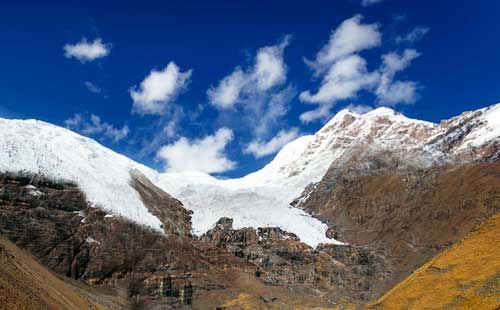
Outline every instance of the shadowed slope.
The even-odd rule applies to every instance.
[[[168,234],[171,233],[181,236],[191,236],[191,217],[192,211],[188,211],[185,209],[180,201],[174,198],[156,186],[143,174],[137,170],[131,170],[130,172],[131,178],[130,185],[138,192],[145,207],[155,216],[161,221],[164,232]]]

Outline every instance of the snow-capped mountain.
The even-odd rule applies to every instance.
[[[193,230],[197,235],[209,230],[220,217],[234,218],[234,228],[247,227],[278,226],[299,236],[302,241],[312,246],[322,242],[337,242],[326,237],[327,225],[288,203],[299,196],[307,185],[320,181],[331,164],[347,159],[358,147],[368,145],[372,148],[390,151],[417,165],[426,166],[458,161],[473,161],[488,158],[498,158],[500,151],[500,104],[482,109],[466,113],[438,124],[408,118],[388,108],[380,108],[362,115],[345,110],[340,112],[315,134],[301,137],[285,146],[270,163],[260,170],[238,179],[220,180],[206,174],[197,172],[173,173],[160,173],[118,154],[94,141],[66,129],[36,120],[14,120],[0,119],[0,171],[39,173],[51,178],[75,181],[85,193],[92,204],[158,230],[162,230],[160,220],[150,213],[130,184],[130,171],[134,169],[140,171],[156,185],[183,202],[185,207],[193,211]]]

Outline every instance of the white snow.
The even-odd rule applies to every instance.
[[[298,138],[285,146],[270,163],[260,170],[238,179],[220,180],[201,172],[160,173],[131,160],[104,147],[95,141],[65,129],[44,122],[32,120],[10,120],[0,119],[0,171],[39,173],[51,178],[71,180],[77,183],[93,206],[101,207],[113,214],[119,215],[161,231],[160,220],[152,215],[142,203],[136,191],[129,185],[131,168],[139,170],[155,184],[183,202],[185,207],[193,211],[192,219],[194,233],[201,234],[211,228],[220,217],[233,217],[235,228],[275,226],[296,234],[305,243],[314,246],[321,242],[338,242],[325,236],[327,226],[298,208],[291,207],[289,203],[300,195],[308,184],[319,182],[332,163],[340,164],[362,144],[375,149],[389,149],[405,155],[411,160],[419,161],[424,165],[429,165],[442,159],[446,155],[429,142],[443,130],[440,125],[408,118],[387,108],[379,108],[362,115],[345,110],[341,111],[316,133]],[[464,140],[468,143],[485,143],[500,136],[500,104],[480,111],[480,120],[486,124],[471,132]],[[474,122],[482,123],[475,118]]]
[[[28,194],[37,197],[42,195],[44,194],[40,191],[39,191],[37,187],[31,184],[28,185],[24,187],[28,190]]]
[[[86,195],[88,200],[94,205],[122,215],[139,223],[160,230],[161,222],[147,210],[141,201],[137,192],[128,184],[130,179],[129,170],[133,168],[139,169],[147,175],[155,174],[152,170],[135,162],[104,147],[93,140],[79,135],[70,131],[44,122],[33,120],[12,120],[0,119],[0,171],[24,172],[38,173],[54,179],[62,179],[75,181]]]
[[[89,237],[86,238],[85,241],[86,242],[91,244],[96,243],[94,244],[99,244],[100,246],[100,242],[89,236]]]
[[[473,135],[471,137],[471,146],[478,147],[483,145],[487,143],[496,138],[500,137],[500,104],[483,109],[484,112],[481,118],[482,121],[486,122],[486,126],[482,127],[478,130],[474,131]]]
[[[249,176],[248,181],[234,180],[220,181],[207,174],[197,172],[161,174],[131,160],[104,147],[95,141],[65,129],[41,121],[31,120],[12,120],[0,119],[0,171],[39,173],[53,179],[71,180],[77,183],[93,206],[101,207],[113,214],[119,214],[140,224],[161,230],[161,222],[146,209],[137,193],[129,184],[130,179],[129,170],[138,169],[154,183],[182,201],[187,208],[193,210],[193,225],[195,233],[200,234],[211,228],[220,217],[227,216],[234,218],[235,227],[247,227],[278,226],[295,233],[305,242],[312,245],[322,242],[336,242],[325,237],[326,225],[298,209],[290,207],[287,202],[292,200],[295,193],[300,194],[301,188],[295,187],[290,191],[279,193],[284,187],[264,186],[272,177],[273,166],[266,170],[267,177],[261,181]],[[296,148],[303,148],[308,138],[301,138],[296,142],[287,147],[279,157],[281,162],[286,163],[298,156]],[[318,174],[315,179],[322,178]],[[281,201],[282,196],[287,200]],[[250,183],[253,187],[247,188]]]
[[[435,124],[410,119],[387,108],[380,108],[364,115],[360,115],[346,110],[341,111],[314,135],[303,136],[285,146],[270,163],[260,170],[238,179],[221,180],[199,173],[166,173],[160,175],[158,185],[166,191],[182,201],[187,208],[193,210],[193,224],[195,233],[200,234],[211,228],[220,217],[229,217],[234,219],[233,225],[237,228],[248,226],[277,226],[298,235],[302,241],[314,246],[321,242],[335,242],[325,236],[327,226],[297,208],[292,207],[288,204],[299,196],[308,184],[319,182],[334,161],[339,160],[361,143],[378,144],[382,147],[399,147],[403,142],[406,148],[421,147],[423,140],[412,139],[412,134],[423,129],[434,130]],[[379,120],[389,118],[388,122]],[[376,138],[377,143],[372,142]]]

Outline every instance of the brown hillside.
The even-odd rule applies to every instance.
[[[340,240],[358,245],[368,245],[387,257],[393,268],[393,276],[376,285],[379,289],[374,295],[382,293],[403,279],[412,271],[443,250],[462,238],[481,222],[500,211],[500,163],[480,163],[449,167],[434,168],[426,170],[407,167],[396,161],[378,157],[368,163],[376,168],[368,173],[355,161],[348,163],[343,171],[331,169],[312,193],[309,199],[301,207],[317,217],[327,222]]]

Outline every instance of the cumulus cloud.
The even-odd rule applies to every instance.
[[[102,42],[100,38],[96,39],[92,42],[87,41],[84,37],[81,41],[75,44],[67,44],[63,47],[65,54],[63,55],[67,58],[75,58],[83,63],[93,61],[93,60],[107,56],[110,52],[110,45]]]
[[[284,51],[290,42],[291,36],[285,36],[281,41],[274,45],[262,47],[257,50],[252,63],[246,68],[238,66],[215,86],[208,89],[207,94],[210,104],[219,110],[219,121],[225,125],[229,124],[238,131],[242,132],[255,146],[264,144],[275,136],[278,129],[286,127],[284,118],[290,107],[290,102],[296,95],[295,88],[287,84],[287,67],[284,60]],[[276,147],[267,149],[270,150],[277,151]],[[255,156],[258,152],[249,152]]]
[[[380,70],[381,74],[380,82],[378,88],[376,89],[376,93],[379,103],[385,105],[393,105],[401,103],[407,104],[414,103],[417,98],[417,83],[413,81],[394,81],[396,73],[406,69],[411,63],[415,59],[421,55],[415,49],[405,49],[403,53],[399,54],[394,52],[382,55],[383,64]]]
[[[315,92],[306,89],[299,95],[299,99],[303,102],[317,105],[317,107],[300,115],[300,120],[305,123],[330,117],[332,108],[340,101],[355,98],[362,91],[367,91],[374,94],[379,105],[392,105],[413,103],[417,97],[418,84],[413,81],[401,81],[395,80],[396,73],[406,69],[419,54],[415,49],[407,49],[401,54],[394,52],[389,53],[382,56],[382,65],[374,71],[369,71],[366,60],[359,55],[360,51],[380,46],[381,35],[376,24],[363,24],[361,15],[357,15],[345,21],[336,29],[332,33],[328,42],[318,53],[315,60],[305,62],[314,70],[315,76],[322,78],[318,88]]]
[[[299,97],[301,101],[311,103],[330,104],[340,100],[350,98],[356,95],[361,89],[373,86],[376,82],[378,78],[378,74],[368,72],[366,61],[361,57],[357,55],[352,55],[341,59],[333,64],[327,73],[324,77],[318,90],[315,94],[311,94],[310,91],[305,91],[301,93]]]
[[[283,59],[283,54],[284,50],[289,44],[290,36],[286,36],[279,45],[263,47],[264,48],[259,49],[256,56],[254,69],[252,75],[252,79],[256,81],[257,88],[264,91],[281,84],[286,80],[287,67],[286,66]]]
[[[408,43],[410,44],[420,40],[427,34],[430,29],[427,27],[422,26],[418,26],[408,33],[404,35],[400,35],[396,37],[396,43],[400,44],[401,43]]]
[[[222,79],[217,86],[210,88],[207,92],[208,97],[211,104],[220,109],[232,108],[236,104],[255,94],[267,91],[278,85],[283,84],[286,80],[287,67],[283,59],[284,49],[289,45],[290,36],[286,36],[278,45],[268,46],[259,49],[256,54],[253,66],[244,71],[241,67],[236,67],[232,73]]]
[[[236,163],[227,158],[224,152],[227,145],[233,138],[233,131],[227,128],[221,128],[213,135],[206,136],[202,139],[197,139],[190,141],[187,137],[182,137],[172,144],[163,146],[156,154],[157,158],[166,162],[165,170],[170,172],[181,171],[199,171],[207,173],[221,173],[235,168]]]
[[[268,141],[267,142],[259,141],[252,141],[244,150],[245,153],[253,154],[254,157],[259,158],[276,153],[284,146],[291,141],[295,139],[299,136],[299,129],[294,127],[288,130],[283,130],[279,131],[277,135]]]
[[[337,101],[351,98],[357,95],[360,90],[374,88],[379,78],[378,72],[368,72],[366,60],[355,53],[380,46],[382,35],[377,24],[363,24],[361,15],[357,15],[344,21],[333,31],[327,44],[320,49],[314,61],[305,59],[306,63],[313,69],[317,77],[322,77],[318,90],[314,93],[309,90],[303,91],[298,98],[303,102],[319,105],[315,109],[300,114],[300,120],[305,123],[330,117],[330,111]]]
[[[245,73],[238,67],[229,75],[225,77],[219,82],[218,86],[214,88],[210,88],[207,92],[210,102],[216,107],[221,109],[232,108],[235,103],[239,100],[241,92],[243,88],[247,83],[247,77]]]
[[[141,83],[139,87],[133,86],[129,91],[130,95],[133,100],[133,112],[143,115],[148,114],[155,114],[159,115],[164,114],[168,104],[173,102],[177,98],[178,94],[186,89],[190,81],[192,70],[188,70],[183,72],[180,69],[174,62],[170,62],[163,70],[152,70]]]
[[[376,47],[380,45],[382,35],[377,24],[363,24],[362,21],[363,17],[360,15],[356,15],[353,17],[348,19],[341,23],[339,27],[332,31],[328,43],[319,50],[314,61],[306,60],[305,61],[309,66],[315,70],[317,75],[327,71],[334,62],[343,57],[360,51]]]
[[[384,0],[362,0],[362,6],[366,6],[365,7],[370,5],[382,2]]]
[[[126,124],[121,128],[117,128],[110,124],[102,121],[100,117],[92,113],[88,119],[80,114],[75,114],[74,116],[64,121],[65,126],[70,129],[80,132],[85,135],[93,136],[96,135],[100,135],[115,142],[119,142],[128,136],[129,132],[129,128]]]
[[[379,72],[368,72],[366,60],[355,54],[343,58],[334,63],[324,77],[318,90],[315,94],[311,94],[310,91],[305,91],[300,94],[299,99],[304,102],[318,104],[317,108],[313,110],[305,112],[300,115],[300,120],[305,123],[311,122],[320,119],[324,119],[330,116],[330,111],[337,101],[355,97],[360,90],[374,88],[379,79]]]

